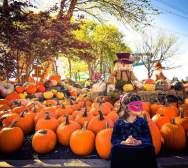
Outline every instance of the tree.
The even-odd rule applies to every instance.
[[[151,35],[149,36],[145,34],[143,34],[142,39],[142,44],[138,47],[137,52],[140,53],[140,60],[147,70],[148,74],[148,78],[152,78],[151,77],[154,71],[154,63],[155,65],[156,61],[160,61],[161,63],[169,60],[169,58],[174,57],[177,52],[176,43],[177,45],[177,37],[173,35],[167,35],[161,34],[157,33],[159,34],[155,34],[155,37]]]
[[[119,52],[128,52],[132,51],[130,49],[124,42],[122,33],[118,31],[116,27],[112,25],[98,24],[96,22],[92,21],[86,20],[83,25],[82,25],[80,30],[75,31],[75,34],[77,38],[83,41],[89,42],[92,46],[91,49],[87,49],[87,53],[90,53],[94,58],[92,62],[92,60],[86,61],[88,65],[90,76],[91,77],[94,71],[94,70],[99,69],[101,73],[105,73],[106,72],[113,67],[113,62],[116,58],[116,53]]]

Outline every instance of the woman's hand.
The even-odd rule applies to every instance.
[[[134,145],[132,146],[137,145],[141,145],[142,143],[142,141],[140,140],[138,140],[131,136],[129,136],[126,140],[121,142],[121,144],[126,145]]]

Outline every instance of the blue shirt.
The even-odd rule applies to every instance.
[[[142,142],[142,144],[152,144],[152,142],[149,128],[146,120],[142,118],[138,117],[137,118],[133,123],[131,123],[126,121],[122,119],[118,119],[115,123],[113,130],[112,137],[111,141],[113,145],[116,145],[121,143],[121,141],[126,140],[131,134],[135,139],[143,141]]]

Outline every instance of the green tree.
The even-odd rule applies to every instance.
[[[91,45],[91,49],[87,49],[87,52],[91,54],[94,58],[93,61],[86,61],[88,65],[90,76],[91,77],[93,73],[97,68],[99,69],[101,73],[108,72],[113,66],[113,62],[116,58],[116,53],[119,52],[131,52],[130,48],[126,45],[123,39],[124,35],[120,32],[118,30],[115,26],[111,25],[99,24],[93,21],[84,21],[86,22],[82,25],[80,30],[75,31],[75,36],[80,40],[82,40],[90,43]]]

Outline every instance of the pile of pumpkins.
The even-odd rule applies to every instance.
[[[10,153],[15,152],[21,149],[24,141],[24,137],[34,131],[32,138],[32,146],[34,151],[41,154],[46,154],[53,150],[56,146],[57,142],[65,146],[70,146],[72,152],[78,155],[83,156],[91,154],[95,148],[99,156],[104,159],[108,159],[112,145],[111,142],[111,138],[114,124],[119,117],[119,112],[120,104],[118,100],[113,106],[108,97],[102,96],[98,96],[93,101],[87,93],[82,93],[78,94],[78,90],[72,86],[68,86],[64,83],[61,83],[60,79],[57,75],[51,77],[47,84],[45,83],[35,84],[29,84],[25,86],[17,86],[14,93],[9,94],[5,99],[0,99],[0,152],[5,153]],[[158,103],[143,102],[143,110],[141,114],[148,122],[156,155],[160,152],[162,144],[170,150],[178,151],[184,149],[186,143],[186,139],[188,128],[188,99],[185,99],[185,103],[178,108],[176,103],[166,104],[163,105]],[[57,85],[66,86],[68,93],[63,92],[64,90],[55,89]],[[40,97],[36,95],[40,93]]]

